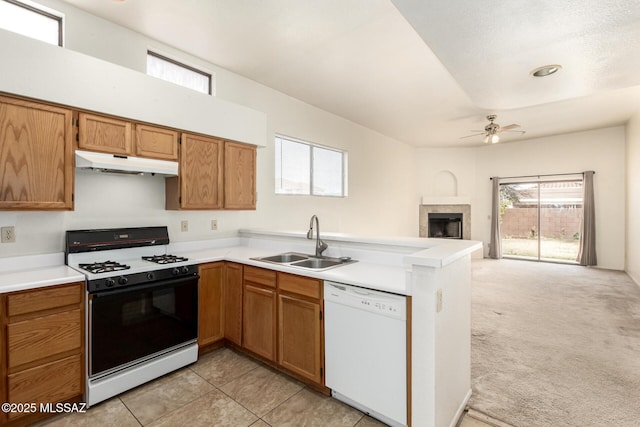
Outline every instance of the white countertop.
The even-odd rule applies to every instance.
[[[294,231],[240,230],[241,237],[200,241],[171,243],[170,250],[176,255],[184,256],[198,264],[219,261],[230,261],[300,275],[404,295],[411,295],[411,282],[408,278],[414,265],[439,268],[481,247],[481,243],[472,241],[395,237],[391,238],[363,237],[332,233],[322,234],[322,239],[329,243],[329,249],[325,255],[336,257],[349,256],[358,262],[320,271],[261,261],[252,259],[292,251],[313,254],[315,241],[306,239],[306,233]],[[84,275],[64,265],[63,253],[0,259],[0,293],[9,292],[84,280]]]
[[[77,271],[63,264],[64,256],[61,252],[54,254],[50,254],[15,257],[0,259],[0,293],[4,293],[56,285],[60,284],[77,282],[85,280],[85,276]]]

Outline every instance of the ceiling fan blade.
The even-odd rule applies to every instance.
[[[523,130],[507,130],[502,132],[511,132],[524,134],[527,132]]]
[[[520,127],[520,125],[518,124],[511,124],[506,126],[500,127],[500,131],[502,131],[514,129]]]
[[[472,137],[483,135],[485,135],[485,132],[481,132],[483,133],[474,134],[461,137],[459,138],[462,139]]]

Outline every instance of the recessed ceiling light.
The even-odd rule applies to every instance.
[[[549,75],[553,74],[560,70],[563,66],[555,64],[557,65],[547,65],[539,67],[533,70],[530,74],[535,77],[545,77]]]

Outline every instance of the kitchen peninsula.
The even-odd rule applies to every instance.
[[[357,262],[331,269],[316,271],[286,265],[268,264],[255,258],[291,251],[313,254],[315,242],[306,239],[306,233],[257,230],[240,230],[237,237],[211,240],[171,243],[168,250],[201,264],[222,261],[241,264],[250,268],[269,269],[280,273],[307,277],[366,288],[410,297],[408,354],[407,361],[410,387],[408,405],[412,426],[454,426],[470,396],[470,270],[471,254],[481,248],[481,243],[476,241],[414,238],[377,238],[325,233],[321,237],[330,246],[324,255],[335,257],[350,257]],[[0,293],[39,288],[76,281],[80,279],[63,266],[50,265],[39,273],[32,268],[0,274]],[[62,260],[56,254],[47,259]],[[46,271],[51,277],[41,277]]]

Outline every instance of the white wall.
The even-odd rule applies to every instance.
[[[640,212],[640,111],[628,122],[626,130],[626,195],[627,203],[626,207],[627,211],[626,221],[626,262],[625,269],[629,275],[636,283],[640,285],[640,215],[637,214]]]
[[[266,119],[265,147],[258,150],[258,202],[256,211],[173,212],[164,210],[164,183],[159,177],[117,176],[76,171],[75,208],[74,212],[0,212],[0,226],[12,225],[16,227],[17,243],[0,245],[0,257],[64,250],[64,229],[154,225],[168,225],[173,241],[194,240],[232,235],[241,227],[258,227],[306,230],[311,214],[319,214],[321,230],[372,235],[418,235],[418,200],[415,181],[414,149],[409,146],[196,58],[54,0],[43,0],[42,4],[66,13],[66,47],[137,71],[117,69],[120,82],[146,81],[145,86],[154,85],[154,100],[193,96],[189,91],[139,74],[145,69],[147,48],[152,47],[184,58],[188,62],[215,72],[217,77],[217,98],[228,102],[225,107],[236,120],[246,107],[265,113]],[[278,196],[274,194],[273,137],[276,132],[347,150],[349,154],[349,198],[332,198]],[[111,106],[110,113],[164,124],[163,118],[175,114],[187,121],[190,115],[215,119],[216,108],[198,102],[198,111],[187,108],[150,113],[154,108],[131,111],[132,99],[150,95],[140,93],[134,83],[129,86],[130,98],[122,94],[127,86],[119,82],[118,97],[93,100],[85,94],[91,88],[83,86],[83,79],[68,79],[74,82],[50,81],[52,100],[74,105],[76,100]],[[12,50],[4,58],[24,55],[25,64],[39,61],[38,72],[46,74],[48,64],[71,56],[79,67],[90,66],[95,75],[87,80],[103,77],[108,81],[115,68],[111,64],[56,48],[47,50],[48,60],[28,49],[17,49],[15,35],[0,30],[0,50]],[[33,95],[36,87],[26,72],[22,75],[4,62],[0,82],[0,91]],[[179,224],[182,219],[189,219],[189,232],[180,233]],[[210,219],[218,219],[219,232],[209,230]],[[24,39],[25,45],[34,46],[31,40]]]
[[[490,238],[491,190],[490,176],[512,176],[569,173],[596,170],[594,181],[596,200],[596,214],[598,267],[624,270],[625,242],[625,131],[623,126],[603,129],[555,136],[525,141],[492,145],[469,149],[420,149],[418,157],[419,194],[427,196],[433,194],[433,180],[439,170],[447,170],[456,175],[458,182],[458,194],[464,196],[471,195],[471,239],[485,242],[485,253]]]

